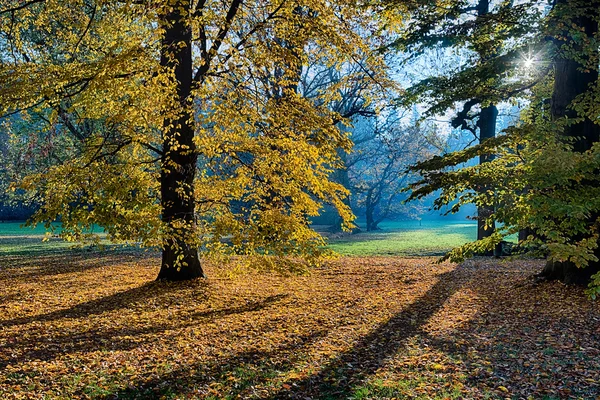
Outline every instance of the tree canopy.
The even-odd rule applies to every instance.
[[[518,12],[517,16],[535,15],[525,42],[521,44],[516,38],[489,37],[495,48],[502,49],[504,43],[519,44],[518,52],[496,53],[505,58],[499,65],[521,64],[522,75],[506,74],[503,70],[491,69],[495,88],[510,88],[499,92],[490,87],[484,90],[497,100],[509,100],[516,82],[520,95],[527,99],[528,106],[523,112],[520,123],[507,129],[503,135],[470,148],[417,164],[412,170],[422,173],[423,179],[413,184],[412,198],[419,198],[441,188],[441,195],[436,201],[436,207],[452,205],[452,211],[469,202],[493,207],[494,211],[488,218],[489,223],[500,222],[502,227],[493,235],[455,250],[448,257],[457,260],[493,247],[507,236],[526,229],[530,236],[520,244],[549,257],[549,263],[540,276],[570,282],[586,282],[598,269],[598,229],[600,204],[598,200],[598,110],[593,99],[597,98],[598,82],[598,2],[558,1],[547,11],[542,3],[526,3],[535,13]],[[490,154],[495,158],[484,165],[461,167],[471,158]],[[492,26],[521,25],[520,20],[507,18]],[[464,83],[460,87],[467,87],[470,93],[481,89],[481,85],[469,86]],[[505,6],[518,7],[500,1],[496,6],[499,14]],[[495,65],[494,57],[481,65],[484,69]],[[472,79],[486,79],[486,74],[479,72]],[[457,116],[464,117],[466,106]]]
[[[94,239],[85,233],[94,223],[105,228],[111,240],[163,248],[162,278],[183,279],[203,275],[196,252],[266,256],[300,255],[315,262],[321,252],[322,239],[308,227],[307,218],[318,213],[323,203],[333,204],[348,223],[352,213],[343,201],[346,190],[328,178],[338,162],[338,150],[351,147],[348,137],[336,124],[344,118],[329,105],[338,100],[339,84],[314,91],[309,99],[297,91],[303,65],[360,64],[359,72],[368,74],[367,86],[386,82],[381,59],[370,53],[368,11],[350,2],[303,1],[297,2],[244,1],[153,1],[36,0],[4,2],[0,10],[0,112],[20,158],[15,187],[26,189],[41,205],[32,222],[61,221],[67,240]]]

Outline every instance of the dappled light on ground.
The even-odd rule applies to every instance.
[[[589,302],[581,289],[556,283],[535,285],[527,278],[541,267],[540,261],[500,262],[482,258],[461,265],[433,263],[434,259],[370,258],[343,258],[306,276],[293,277],[259,274],[226,277],[215,265],[206,266],[210,279],[183,283],[155,283],[158,260],[150,256],[119,254],[76,253],[65,257],[30,257],[13,266],[0,258],[0,398],[91,398],[110,399],[187,398],[354,399],[417,398],[592,398],[600,395],[599,366],[600,313],[597,304]]]

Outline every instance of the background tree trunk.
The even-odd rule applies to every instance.
[[[172,231],[165,241],[162,256],[161,268],[157,279],[170,281],[191,279],[204,276],[197,249],[189,243],[195,243],[195,200],[193,190],[197,158],[196,148],[193,141],[194,133],[193,116],[191,111],[192,99],[191,95],[193,70],[192,66],[191,29],[187,22],[187,13],[190,8],[189,0],[178,1],[163,17],[162,25],[165,30],[162,46],[161,59],[161,66],[173,71],[176,82],[176,94],[180,107],[177,118],[165,119],[162,165],[160,182],[161,190],[162,219]]]
[[[477,124],[479,128],[479,144],[490,138],[494,138],[496,133],[496,125],[498,113],[497,107],[493,104],[481,109],[480,115]],[[494,213],[494,206],[485,205],[477,208],[478,219],[477,217],[477,240],[481,240],[492,235],[495,229],[494,223],[486,227],[486,219]],[[489,13],[489,0],[479,0],[477,7],[477,14],[481,17]],[[493,160],[493,155],[482,155],[480,158],[480,165]],[[486,56],[481,53],[480,58],[485,62]],[[481,190],[486,191],[491,188],[484,186]],[[484,255],[492,255],[494,251],[489,251]]]
[[[377,230],[377,224],[374,218],[375,206],[376,205],[373,200],[373,190],[372,188],[368,191],[365,203],[366,228],[368,232]]]
[[[551,105],[551,119],[558,120],[566,118],[572,119],[577,117],[577,113],[569,107],[575,98],[588,90],[590,86],[598,80],[598,69],[588,69],[575,60],[559,55],[554,62],[555,77]],[[589,264],[585,269],[577,268],[573,262],[548,261],[539,276],[551,280],[560,280],[566,283],[584,284],[589,282],[590,276],[600,270],[599,262]],[[600,126],[586,118],[578,123],[567,125],[564,130],[563,134],[565,138],[575,138],[573,142],[573,151],[581,153],[591,149],[592,145],[600,139]],[[598,23],[588,15],[584,15],[573,19],[573,23],[582,28],[586,36],[592,37],[598,32]],[[566,43],[573,46],[577,50],[582,51],[581,47],[567,35]],[[568,0],[557,0],[556,5],[568,4]],[[599,215],[592,215],[590,219],[595,220]],[[596,249],[596,255],[600,257],[600,251]],[[556,41],[559,46],[565,42]],[[584,181],[579,184],[586,184]]]
[[[495,105],[491,105],[482,109],[480,115],[478,122],[480,137],[480,143],[483,143],[487,139],[495,137],[498,111]],[[489,226],[486,227],[485,219],[492,215],[494,211],[493,206],[479,206],[477,210],[478,212],[478,219],[477,240],[480,240],[490,236],[494,231],[495,227],[493,223]],[[480,155],[480,165],[489,162],[493,159],[493,155]],[[482,189],[484,191],[491,189],[485,185]]]

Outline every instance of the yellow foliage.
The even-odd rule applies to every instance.
[[[8,39],[0,44],[0,115],[10,115],[14,123],[9,130],[18,143],[13,147],[22,168],[14,171],[17,183],[43,205],[33,223],[60,219],[65,229],[63,236],[70,240],[97,240],[84,233],[95,225],[103,226],[113,241],[164,247],[170,238],[210,253],[244,254],[275,259],[291,253],[317,262],[324,240],[307,226],[309,217],[318,215],[324,203],[333,204],[349,226],[354,216],[344,201],[347,191],[329,179],[333,170],[339,166],[338,152],[350,150],[351,142],[339,126],[343,118],[332,110],[331,104],[339,100],[340,89],[354,80],[352,73],[306,98],[298,93],[302,73],[309,65],[342,66],[360,62],[358,71],[369,70],[370,81],[364,83],[365,102],[373,101],[381,87],[390,86],[383,61],[369,53],[374,40],[366,39],[372,19],[368,10],[351,1],[302,0],[294,3],[257,0],[245,4],[238,0],[194,2],[179,0],[164,2],[50,0],[27,3],[2,2],[0,9],[0,34]],[[159,176],[188,169],[180,160],[192,152],[198,157],[194,182],[181,181],[175,191],[181,203],[193,198],[196,209],[194,219],[161,220],[166,200]],[[184,84],[174,66],[182,64],[178,57],[186,47],[192,51],[191,94],[182,100],[178,97]],[[176,25],[192,37],[166,48],[166,33]],[[185,142],[182,125],[193,126],[193,141]]]

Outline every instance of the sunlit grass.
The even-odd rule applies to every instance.
[[[472,221],[461,221],[443,220],[421,221],[414,220],[386,222],[380,224],[381,230],[374,232],[363,232],[356,234],[347,234],[329,239],[329,247],[341,255],[366,256],[388,255],[403,256],[434,256],[441,255],[476,238],[476,223]],[[0,252],[6,255],[30,255],[68,251],[75,246],[56,237],[49,236],[47,241],[43,241],[47,231],[44,227],[39,225],[35,228],[25,227],[20,222],[5,222],[0,224]],[[55,233],[60,232],[58,223],[55,227]],[[101,241],[110,248],[108,241]],[[112,246],[113,249],[120,246]]]
[[[476,236],[476,223],[468,221],[464,222],[438,220],[436,221],[418,221],[390,222],[381,224],[382,230],[374,232],[367,232],[330,239],[330,247],[335,251],[344,255],[370,255],[403,255],[407,256],[424,255],[441,255],[454,248],[474,240]]]

